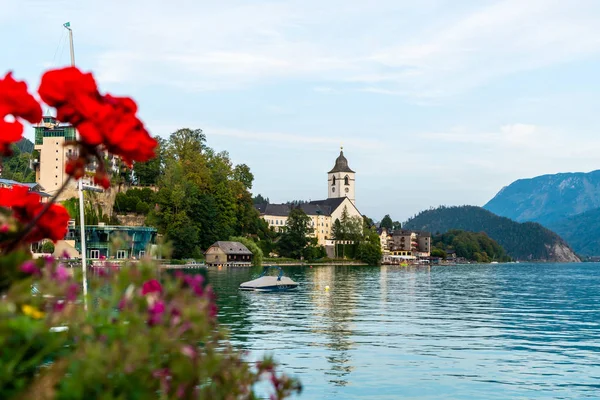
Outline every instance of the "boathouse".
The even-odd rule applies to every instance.
[[[245,267],[250,267],[252,262],[252,252],[241,243],[230,241],[217,241],[206,250],[205,255],[206,260],[205,262],[207,266]]]

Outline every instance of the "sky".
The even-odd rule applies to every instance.
[[[515,179],[562,172],[589,171],[600,168],[600,119],[600,0],[411,0],[282,0],[274,1],[126,0],[0,0],[0,75],[9,70],[36,89],[43,70],[69,64],[68,38],[62,24],[69,21],[74,32],[76,63],[82,70],[94,72],[102,92],[131,96],[139,103],[139,115],[153,135],[167,136],[178,128],[202,128],[212,148],[229,152],[234,163],[246,163],[255,175],[253,193],[269,197],[272,202],[327,197],[327,175],[342,147],[356,178],[356,204],[361,212],[378,221],[387,213],[400,222],[424,209],[445,205],[482,205]]]

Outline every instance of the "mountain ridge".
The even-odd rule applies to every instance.
[[[542,175],[531,178],[525,178],[519,179],[504,187],[489,201],[482,207],[498,215],[510,218],[518,222],[532,221],[547,225],[565,218],[573,216],[600,207],[600,169],[588,172],[572,172]]]
[[[560,236],[539,224],[532,222],[518,223],[508,218],[496,215],[489,211],[477,206],[460,206],[444,207],[423,211],[403,224],[406,229],[420,230],[443,233],[453,229],[457,229],[474,232],[483,232],[500,244],[513,259],[524,261],[580,262],[579,258],[570,247]]]

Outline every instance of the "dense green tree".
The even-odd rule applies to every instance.
[[[35,182],[35,173],[31,167],[31,162],[33,158],[31,151],[26,151],[29,147],[27,142],[31,143],[31,148],[34,147],[32,143],[26,139],[22,139],[21,141],[14,143],[11,147],[13,153],[10,156],[1,158],[0,169],[0,177],[4,179],[9,179],[24,183]]]
[[[433,248],[430,253],[432,257],[439,257],[445,259],[446,259],[447,255],[446,251],[445,251],[442,249],[437,248]]]
[[[240,242],[250,250],[253,254],[252,263],[253,266],[258,267],[262,266],[263,258],[263,252],[256,242],[251,239],[247,237],[234,236],[229,238],[230,241]]]
[[[266,204],[270,203],[270,201],[268,197],[264,197],[260,194],[256,195],[258,196],[253,197],[252,202],[253,200],[253,204]]]
[[[361,239],[363,234],[363,227],[364,223],[361,217],[354,216],[350,216],[348,212],[346,206],[343,210],[339,222],[337,218],[334,222],[332,230],[332,235],[335,240],[348,240],[357,241]]]
[[[385,229],[391,230],[393,226],[393,222],[389,214],[386,214],[383,218],[380,223],[380,227],[383,228],[387,228]]]
[[[164,233],[168,240],[173,240],[174,254],[179,255],[189,251],[198,251],[207,248],[217,240],[225,240],[233,236],[255,236],[262,241],[272,241],[268,226],[260,217],[253,204],[253,200],[249,190],[252,186],[253,176],[247,164],[233,165],[227,152],[216,152],[206,145],[206,137],[202,130],[180,129],[175,132],[161,145],[163,157],[160,176],[157,183],[158,189],[157,194],[145,196],[152,201],[139,196],[140,200],[149,205],[150,209],[147,222],[157,227],[160,233]],[[195,241],[190,244],[184,243],[173,236],[179,232],[171,227],[174,223],[179,225],[184,216],[191,226],[187,237]]]
[[[233,179],[239,182],[243,185],[246,190],[250,190],[252,187],[254,176],[250,171],[250,168],[245,164],[240,164],[234,167],[233,174]]]
[[[286,257],[300,259],[303,255],[303,250],[309,242],[308,235],[310,231],[309,224],[311,219],[299,208],[293,208],[288,216],[287,225],[287,229],[281,236],[278,242],[278,250],[280,255]]]
[[[505,250],[496,242],[484,233],[477,233],[459,230],[450,230],[444,234],[433,236],[432,241],[433,247],[431,252],[432,256],[445,257],[447,250],[454,250],[457,256],[470,260],[479,262],[502,261],[508,261],[511,259],[506,254]]]
[[[158,143],[156,150],[156,157],[146,162],[136,162],[133,167],[133,170],[135,178],[135,183],[142,186],[155,185],[157,184],[164,167],[164,154],[166,146],[166,140],[158,136],[154,136]]]
[[[462,206],[458,207],[445,207],[424,211],[408,221],[405,225],[406,229],[423,230],[433,232],[439,231],[443,233],[453,229],[457,229],[474,232],[484,232],[504,248],[510,257],[521,260],[551,260],[556,259],[555,249],[558,245],[568,252],[568,246],[558,235],[536,223],[518,223],[507,218],[498,216],[480,207],[470,206]]]
[[[52,241],[45,241],[42,245],[42,252],[48,254],[50,254],[54,253],[55,249],[55,247]]]
[[[397,221],[394,221],[392,225],[392,230],[400,230],[402,227],[401,223]]]

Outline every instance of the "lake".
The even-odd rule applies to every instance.
[[[253,357],[270,352],[282,365],[283,371],[300,379],[305,387],[299,399],[387,399],[410,398],[417,399],[600,398],[600,264],[521,264],[414,267],[409,268],[394,266],[368,267],[345,266],[285,267],[286,275],[300,283],[299,291],[286,293],[238,292],[239,284],[257,275],[257,270],[235,269],[210,270],[207,274],[218,295],[220,321],[230,329],[232,342],[238,348],[248,350]]]

